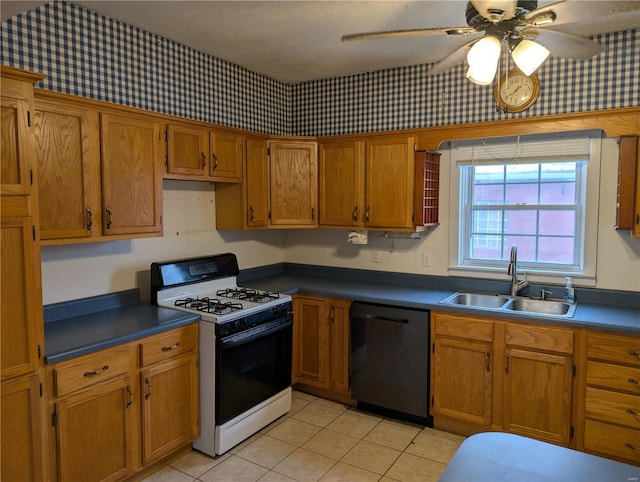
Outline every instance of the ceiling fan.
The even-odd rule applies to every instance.
[[[634,1],[610,2],[584,2],[564,0],[539,8],[537,0],[471,0],[466,6],[466,17],[468,26],[435,28],[423,28],[352,34],[343,36],[341,40],[346,41],[425,35],[445,35],[458,36],[473,35],[475,38],[454,51],[429,70],[428,75],[435,75],[446,71],[467,59],[469,66],[467,76],[472,82],[486,86],[493,82],[500,58],[502,45],[506,45],[517,67],[527,75],[531,75],[544,61],[551,51],[556,56],[577,59],[585,59],[604,51],[603,47],[587,38],[555,30],[550,30],[545,27],[579,22],[639,9],[639,3]],[[479,39],[477,34],[483,33]]]

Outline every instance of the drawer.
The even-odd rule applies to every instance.
[[[141,351],[141,366],[147,366],[152,364],[193,350],[197,347],[198,339],[198,324],[197,323],[159,334],[145,339],[140,343]]]
[[[454,336],[483,341],[493,341],[493,331],[494,325],[493,321],[488,320],[484,320],[470,316],[459,315],[455,314],[446,314],[438,312],[433,314],[435,322],[435,334],[439,335]]]
[[[584,446],[586,451],[592,452],[602,455],[606,455],[626,460],[634,464],[640,463],[640,431],[630,429],[593,421],[586,419],[585,426],[585,435]]]
[[[636,366],[640,367],[640,336],[615,334],[589,333],[587,336],[587,355],[589,359],[595,359]]]
[[[640,396],[627,394],[606,390],[591,387],[587,387],[586,394],[586,417],[600,420],[626,426],[633,429],[640,430]]]
[[[505,330],[505,342],[507,346],[515,346],[556,352],[561,353],[572,354],[574,345],[574,330],[547,326],[542,327],[524,324],[507,323]]]
[[[130,345],[126,344],[112,349],[108,349],[78,358],[56,364],[53,370],[54,388],[56,396],[60,397],[75,391],[90,387],[103,381],[128,373],[131,367]]]
[[[640,368],[637,368],[610,364],[601,362],[587,361],[587,384],[624,391],[640,395]]]

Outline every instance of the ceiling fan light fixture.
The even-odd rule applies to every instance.
[[[547,48],[533,41],[526,39],[522,39],[513,50],[511,54],[514,61],[517,66],[525,75],[529,76],[538,69],[551,53]]]
[[[467,55],[467,60],[469,67],[466,76],[469,80],[479,85],[488,85],[492,83],[496,72],[501,50],[501,43],[499,39],[492,35],[487,35],[478,41],[472,46]]]

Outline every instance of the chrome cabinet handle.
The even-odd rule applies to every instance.
[[[171,346],[164,346],[161,348],[162,352],[166,352],[174,350],[180,347],[180,342],[178,342]]]
[[[89,207],[87,207],[86,210],[86,217],[87,221],[86,228],[87,230],[91,230],[92,228],[92,213]]]
[[[95,371],[86,372],[82,375],[85,377],[92,377],[100,374],[103,373],[109,369],[109,367],[108,365],[104,365],[101,369],[93,370]]]
[[[108,208],[106,208],[106,214],[107,218],[106,227],[108,229],[110,229],[112,222],[111,216],[112,218],[112,213],[110,209]]]

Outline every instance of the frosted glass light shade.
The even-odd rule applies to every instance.
[[[467,60],[469,67],[466,77],[473,82],[480,85],[487,85],[491,84],[494,78],[500,56],[501,48],[501,44],[499,39],[492,35],[487,35],[474,44],[469,51],[467,55]]]
[[[536,71],[549,55],[550,51],[542,45],[527,39],[522,39],[512,51],[512,58],[519,69],[527,76]]]

